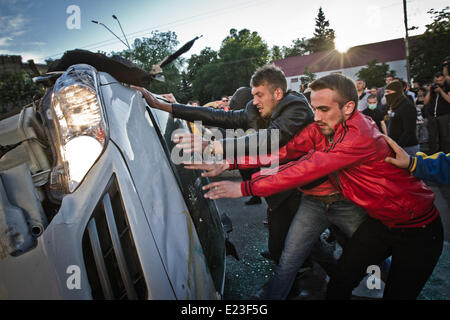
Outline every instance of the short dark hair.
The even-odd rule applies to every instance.
[[[245,108],[248,102],[252,100],[253,96],[251,92],[251,88],[247,87],[239,87],[233,95],[230,101],[229,105],[232,110],[236,110]]]
[[[367,99],[367,100],[372,99],[377,99],[377,96],[372,94],[370,94]]]
[[[273,93],[277,88],[281,88],[284,95],[287,90],[287,81],[284,72],[278,67],[273,64],[269,64],[261,67],[256,70],[252,77],[250,81],[250,87],[256,87],[262,85],[267,85],[270,89]]]
[[[436,78],[440,77],[444,77],[444,76],[443,72],[439,71],[435,73],[434,77]]]
[[[358,96],[356,87],[354,82],[349,78],[343,75],[339,74],[331,74],[320,78],[316,80],[311,83],[310,88],[314,91],[325,89],[330,89],[337,92],[336,98],[340,108],[344,108],[342,107],[351,100],[355,103],[355,111],[358,104]]]

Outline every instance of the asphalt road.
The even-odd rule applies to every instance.
[[[229,238],[236,248],[240,259],[239,262],[230,256],[227,257],[224,299],[243,300],[252,298],[271,277],[275,264],[259,255],[261,251],[267,250],[267,243],[268,229],[262,222],[266,217],[267,206],[264,201],[259,205],[248,206],[244,204],[249,198],[241,198],[239,199],[221,199],[216,201],[220,212],[224,212],[231,218],[233,225],[233,231],[229,234]],[[432,275],[418,298],[424,300],[450,300],[450,186],[428,183],[436,195],[436,205],[439,209],[444,227],[444,235],[445,239],[443,251],[439,261]],[[316,300],[324,298],[328,277],[322,268],[315,263],[312,270],[305,273],[298,284],[301,289],[297,295],[289,297],[289,299],[302,300]],[[354,290],[353,295],[362,299],[378,298],[382,297],[383,283],[380,290],[368,290],[363,279],[359,287]],[[239,173],[237,171],[224,173],[218,180],[225,179],[237,181],[241,181]],[[339,246],[336,251],[340,250]]]

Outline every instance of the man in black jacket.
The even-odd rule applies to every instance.
[[[395,141],[409,154],[413,156],[419,151],[419,146],[416,134],[416,126],[417,112],[414,105],[403,93],[403,86],[401,82],[397,81],[393,81],[386,87],[385,94],[387,103],[391,109],[390,119],[388,129],[389,136]]]
[[[251,87],[239,87],[233,95],[230,101],[229,105],[232,110],[237,110],[244,109],[250,100],[251,101],[253,99],[253,95],[251,93]],[[245,181],[251,180],[251,175],[259,171],[259,168],[252,168],[254,169],[239,170],[241,176],[244,182]],[[252,196],[251,199],[245,202],[246,205],[257,205],[262,203],[260,197],[256,196]],[[264,223],[268,225],[268,222],[265,218]]]
[[[250,141],[259,141],[260,129],[267,129],[264,139],[257,145],[269,154],[271,145],[272,129],[278,130],[280,147],[286,144],[297,132],[313,122],[313,113],[305,97],[301,94],[287,93],[287,82],[283,71],[274,65],[266,65],[255,71],[250,82],[253,98],[247,105],[245,109],[226,112],[218,109],[192,107],[174,103],[172,104],[157,100],[150,92],[142,88],[134,87],[142,92],[149,106],[169,112],[175,117],[190,121],[202,121],[204,125],[217,126],[217,127],[235,129],[239,128],[245,130],[252,129],[256,130],[253,134],[232,138],[226,138],[213,143],[214,154],[221,153],[226,157],[227,145],[231,143],[234,147],[234,156],[243,146],[247,155],[251,148]],[[301,194],[296,190],[290,190],[265,198],[268,205],[269,238],[268,242],[270,258],[277,262],[284,247],[284,240],[292,219],[296,212],[300,203]],[[208,147],[209,142],[202,143],[202,148]]]
[[[385,84],[387,85],[381,88],[377,91],[377,108],[383,112],[383,115],[386,115],[388,110],[388,106],[385,99],[385,92],[386,86],[390,84],[393,80],[393,75],[389,74],[385,76]]]

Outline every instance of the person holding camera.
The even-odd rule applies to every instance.
[[[449,134],[450,112],[450,84],[445,78],[442,72],[435,73],[434,82],[431,86],[429,91],[426,96],[424,101],[425,105],[428,105],[428,115],[429,145],[429,153],[433,154],[439,151],[446,153],[450,152]]]

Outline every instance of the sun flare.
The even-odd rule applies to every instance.
[[[335,42],[335,46],[336,50],[340,52],[341,53],[346,53],[351,46],[351,44],[345,39],[340,38],[336,38]]]

